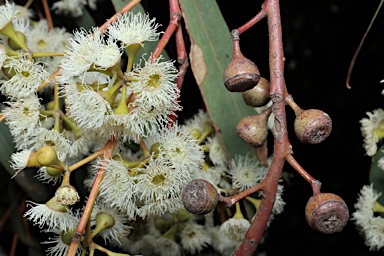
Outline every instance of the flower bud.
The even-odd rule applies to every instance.
[[[268,80],[262,77],[260,77],[260,79],[255,87],[246,91],[242,92],[242,96],[245,103],[250,106],[253,107],[261,107],[265,105],[269,102],[270,98],[270,84]]]
[[[239,122],[236,127],[237,134],[248,143],[254,147],[259,147],[263,145],[267,139],[268,135],[268,118],[272,111],[273,110],[269,107],[259,114],[242,118]]]
[[[335,194],[329,193],[320,193],[311,197],[308,201],[305,209],[305,213],[307,222],[312,229],[318,232],[325,234],[330,234],[339,232],[343,230],[348,221],[349,217],[349,211],[347,206],[344,201],[340,197]]]
[[[332,121],[328,114],[320,110],[314,109],[309,109],[300,112],[296,117],[294,124],[294,128],[296,135],[299,139],[301,141],[305,144],[316,144],[320,143],[328,137],[332,130]]]
[[[159,154],[161,150],[161,144],[158,142],[155,143],[151,146],[150,151],[152,153]]]
[[[45,167],[46,169],[46,173],[50,176],[54,177],[58,177],[62,175],[64,172],[64,170],[63,169],[59,169],[52,167],[47,167],[49,166]]]
[[[197,215],[203,215],[209,213],[215,209],[219,199],[219,195],[216,189],[212,184],[205,180],[202,179],[192,180],[192,181],[188,183],[184,189],[182,196],[182,201],[185,208],[190,212]]]
[[[245,57],[243,55],[240,50],[239,39],[238,33],[232,31],[232,37],[234,45],[232,58],[230,62],[227,66],[224,72],[224,83],[227,89],[231,92],[243,92],[252,88],[257,84],[260,78],[260,74],[257,66],[251,61]]]
[[[46,106],[46,110],[54,110],[55,108],[55,102],[53,101],[51,101],[47,103]]]
[[[58,159],[56,151],[52,146],[42,146],[37,152],[36,158],[38,163],[42,165],[43,166],[47,166],[52,165],[57,163]]]

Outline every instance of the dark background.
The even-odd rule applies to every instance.
[[[306,146],[300,143],[294,135],[293,128],[294,113],[287,107],[287,121],[291,128],[289,135],[293,148],[295,158],[306,171],[322,182],[322,192],[329,192],[337,194],[345,200],[351,213],[354,211],[353,205],[362,186],[369,183],[368,177],[371,158],[366,156],[362,146],[363,140],[360,130],[359,120],[364,117],[366,112],[383,106],[383,96],[380,92],[384,87],[379,81],[384,78],[382,62],[384,55],[383,46],[383,23],[384,13],[380,12],[357,58],[350,82],[352,89],[346,89],[346,77],[351,60],[377,8],[379,1],[280,1],[284,48],[286,61],[285,66],[285,78],[288,90],[298,105],[303,109],[314,108],[321,109],[329,114],[333,122],[333,132],[322,144]],[[264,246],[268,255],[337,255],[383,255],[383,251],[372,253],[364,244],[364,240],[357,232],[351,221],[341,233],[330,235],[317,234],[310,229],[305,221],[304,210],[307,201],[311,194],[311,189],[305,180],[286,164],[284,170],[293,174],[292,186],[285,185],[284,199],[286,203],[284,212],[272,223]],[[243,54],[255,62],[258,66],[262,74],[268,74],[268,36],[265,19],[241,36],[241,47]],[[218,1],[224,17],[230,29],[238,27],[256,14],[260,6],[261,1],[238,1],[236,5]]]
[[[327,112],[333,120],[333,132],[322,144],[309,146],[301,144],[294,134],[293,130],[294,112],[287,107],[287,120],[290,128],[289,135],[295,158],[306,171],[322,182],[322,192],[336,193],[345,200],[352,214],[358,194],[363,185],[369,184],[369,171],[371,158],[365,155],[359,120],[366,116],[365,112],[370,111],[383,106],[383,96],[381,92],[384,87],[380,82],[384,77],[383,67],[384,51],[382,47],[384,41],[383,30],[384,10],[380,12],[356,60],[350,83],[352,89],[346,89],[347,71],[353,56],[377,8],[379,1],[321,1],[289,0],[280,2],[285,58],[285,78],[288,90],[298,105],[303,109],[316,108]],[[383,255],[383,251],[371,253],[351,221],[341,233],[330,235],[317,234],[309,228],[305,220],[304,209],[307,201],[311,195],[311,189],[306,181],[286,164],[283,170],[290,175],[290,184],[286,183],[283,198],[286,203],[284,212],[276,217],[268,230],[265,242],[259,246],[269,256],[304,255],[313,256],[342,254],[352,256]],[[262,76],[269,78],[268,57],[268,33],[265,18],[243,34],[240,41],[242,53],[257,64]],[[218,4],[230,30],[237,28],[256,15],[263,1],[231,1],[217,0]],[[179,115],[181,121],[192,116],[203,105],[197,86],[189,69],[183,86],[181,99],[184,109]],[[169,20],[169,6],[167,0],[143,0],[142,4],[154,18],[166,28]],[[101,1],[98,7],[99,19],[96,24],[100,25],[113,14],[108,1]],[[172,60],[177,58],[172,37],[166,49]],[[2,236],[4,242],[9,243],[11,238]],[[268,141],[272,143],[272,136]]]
[[[295,137],[293,129],[294,113],[287,107],[287,121],[290,128],[289,135],[295,158],[306,171],[322,182],[322,192],[334,193],[342,197],[352,213],[360,190],[363,185],[369,184],[369,171],[371,158],[365,155],[359,121],[366,116],[365,112],[370,111],[383,106],[383,96],[381,92],[384,87],[380,82],[384,77],[382,61],[384,56],[383,45],[383,28],[384,10],[380,12],[368,35],[355,63],[350,82],[351,89],[346,88],[347,72],[353,56],[379,4],[379,1],[290,1],[280,1],[284,49],[286,61],[285,66],[285,78],[288,90],[298,105],[304,109],[315,108],[320,109],[329,114],[333,122],[333,132],[322,144],[305,146]],[[283,197],[286,203],[284,212],[276,217],[268,231],[267,239],[259,248],[266,251],[268,256],[293,255],[319,256],[324,255],[383,255],[383,249],[379,252],[370,252],[351,220],[341,233],[330,235],[317,234],[309,228],[305,220],[304,209],[311,194],[311,188],[305,180],[286,164],[284,170],[291,175],[290,186],[286,183]],[[262,76],[269,78],[267,19],[263,20],[240,36],[241,53],[256,63]],[[256,15],[263,1],[217,1],[230,30],[238,28]],[[180,119],[191,117],[201,103],[197,86],[190,86],[195,82],[189,77],[185,82],[182,93],[183,111],[180,115]],[[152,1],[146,1],[151,14],[155,16],[159,13],[158,20],[162,21],[164,6],[157,0],[158,6]],[[168,25],[168,17],[164,17],[164,26]],[[173,54],[170,48],[168,53]]]

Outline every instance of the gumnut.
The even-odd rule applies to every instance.
[[[349,219],[349,212],[348,208],[346,204],[341,197],[335,194],[329,193],[318,193],[310,198],[308,201],[305,209],[305,213],[307,222],[312,229],[318,232],[325,234],[330,234],[339,232],[343,230],[347,223]]]
[[[182,201],[185,208],[191,213],[198,215],[203,215],[208,213],[214,210],[218,204],[219,196],[216,189],[212,184],[207,181],[203,179],[196,179],[188,183],[184,189],[182,196]]]
[[[263,145],[267,139],[268,135],[268,118],[272,111],[273,110],[269,107],[259,114],[245,117],[241,119],[238,123],[236,127],[237,134],[248,143],[254,147],[259,147]]]
[[[332,130],[332,121],[328,114],[320,110],[316,109],[307,109],[309,110],[304,110],[297,114],[295,120],[294,124],[294,128],[296,135],[299,139],[299,140],[305,144],[316,144],[320,143],[326,139],[330,134]]]
[[[260,73],[258,68],[255,63],[243,56],[240,50],[239,39],[238,33],[235,29],[232,33],[232,37],[234,46],[232,58],[230,62],[227,66],[224,72],[224,83],[227,89],[231,92],[243,92],[253,88],[259,81],[260,77]]]
[[[242,92],[242,96],[245,103],[250,106],[253,107],[261,107],[267,104],[270,100],[270,84],[268,80],[262,77],[260,77],[260,79],[256,86],[246,91]]]

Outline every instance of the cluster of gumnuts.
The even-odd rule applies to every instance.
[[[264,107],[270,100],[270,84],[268,80],[260,76],[259,70],[255,63],[245,57],[240,51],[239,38],[238,34],[235,29],[232,33],[232,38],[234,46],[232,59],[224,71],[224,84],[228,91],[242,94],[243,99],[246,104],[252,107]],[[349,210],[342,198],[335,194],[331,193],[320,193],[320,187],[321,183],[318,180],[318,189],[308,201],[305,210],[305,214],[307,222],[312,229],[320,233],[329,234],[339,232],[344,228],[348,221],[349,217]],[[297,137],[303,144],[316,144],[320,143],[328,137],[332,129],[332,121],[328,114],[318,109],[311,109],[303,110],[294,102],[292,96],[287,93],[285,95],[285,103],[291,107],[295,113],[294,130]],[[183,198],[183,202],[186,209],[194,214],[207,214],[215,209],[222,196],[218,194],[214,186],[205,180],[200,179],[191,181],[184,189]],[[272,106],[265,108],[261,113],[242,118],[238,123],[236,127],[237,134],[248,143],[254,147],[260,147],[266,142],[268,135],[268,119],[272,112]]]

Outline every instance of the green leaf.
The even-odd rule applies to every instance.
[[[383,170],[378,166],[378,162],[383,156],[384,158],[384,145],[378,149],[376,154],[375,155],[372,159],[369,176],[370,183],[373,183],[373,188],[378,192],[380,192],[384,194],[384,170]],[[380,204],[384,205],[384,196],[382,196],[377,200]]]
[[[158,41],[148,41],[144,43],[144,47],[140,49],[135,58],[135,62],[137,62],[141,59],[142,55],[146,53],[146,57],[144,58],[148,59],[153,51],[157,45]],[[112,2],[116,12],[120,11],[129,2],[124,0],[112,0]],[[138,4],[130,10],[130,12],[135,13],[145,13],[145,9],[143,8],[141,4]],[[168,59],[169,61],[169,56],[165,50],[163,50],[161,54],[162,54],[163,60],[167,61]]]
[[[199,87],[208,112],[223,142],[229,158],[233,158],[237,154],[244,155],[250,152],[254,152],[253,148],[236,134],[236,125],[243,117],[255,114],[255,111],[244,103],[241,93],[232,93],[226,90],[223,81],[223,74],[226,67],[230,61],[232,56],[233,46],[229,30],[215,0],[180,0],[180,1],[187,30],[191,39],[190,60],[193,73]]]
[[[30,198],[34,201],[40,202],[44,201],[48,199],[49,193],[46,185],[35,179],[34,176],[37,171],[30,168],[28,168],[19,172],[12,180],[14,180],[23,188]],[[11,180],[11,177],[15,175],[15,170],[11,167],[9,162],[11,157],[12,153],[16,152],[12,138],[12,136],[7,125],[3,122],[0,122],[0,163],[2,166],[10,175],[9,179]]]

